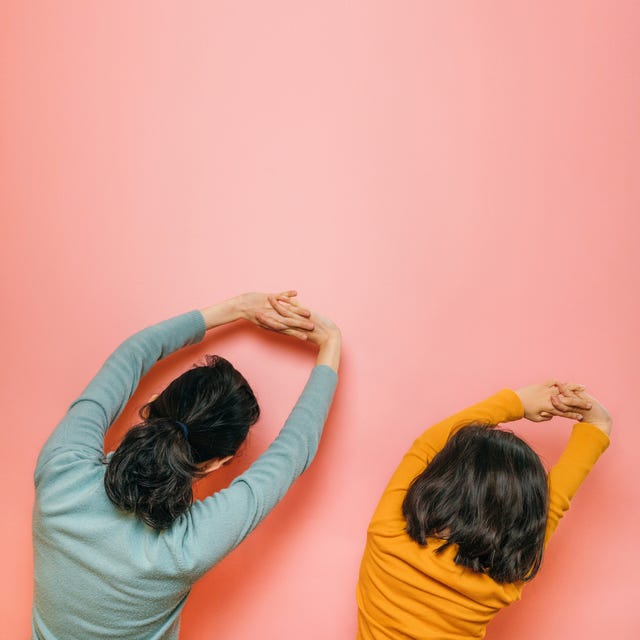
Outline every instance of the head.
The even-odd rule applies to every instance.
[[[403,502],[403,511],[409,536],[420,544],[425,545],[429,537],[444,539],[435,552],[441,553],[451,545],[457,545],[456,563],[477,572],[486,574],[500,584],[529,580],[535,576],[541,564],[548,509],[548,489],[546,473],[538,456],[524,441],[511,432],[482,426],[468,426],[459,430],[412,483]]]
[[[162,392],[140,410],[142,421],[128,432],[109,461],[105,477],[105,489],[110,500],[121,509],[134,513],[153,528],[162,529],[169,527],[175,519],[188,510],[193,500],[192,485],[194,480],[201,477],[233,456],[245,440],[249,430],[259,417],[259,408],[255,397],[247,381],[226,359],[216,356],[207,356],[205,365],[197,366],[178,377]],[[186,433],[178,422],[186,425]]]

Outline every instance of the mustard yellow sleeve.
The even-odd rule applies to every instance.
[[[545,545],[557,527],[560,520],[569,508],[571,500],[586,477],[601,455],[609,446],[609,437],[600,429],[590,423],[577,423],[574,427],[568,443],[563,453],[555,466],[550,470],[548,478],[549,488],[549,512],[545,540]]]
[[[443,448],[450,437],[461,428],[473,424],[496,425],[503,422],[521,419],[525,413],[517,393],[509,389],[504,389],[491,397],[460,412],[426,430],[413,444],[402,460],[387,486],[377,507],[370,525],[370,530],[380,523],[392,521],[404,527],[402,515],[402,502],[411,483],[425,468],[430,460]]]

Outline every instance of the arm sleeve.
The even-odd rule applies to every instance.
[[[461,428],[472,424],[495,425],[504,422],[521,419],[525,413],[517,393],[509,389],[504,389],[491,397],[460,412],[426,430],[413,444],[402,460],[387,486],[377,507],[370,525],[370,530],[383,522],[390,523],[404,527],[404,520],[402,514],[402,503],[411,483],[426,467],[428,463],[445,445],[449,438]]]
[[[118,416],[137,387],[141,378],[157,361],[184,346],[201,340],[205,332],[205,324],[201,313],[196,310],[168,320],[145,329],[128,338],[107,360],[80,396],[71,405],[67,413],[44,445],[39,457],[36,472],[58,451],[78,450],[91,456],[102,456],[104,436],[108,428]]]
[[[545,540],[545,545],[558,525],[560,520],[570,507],[570,502],[580,486],[600,456],[609,446],[609,438],[604,432],[593,425],[586,423],[577,423],[574,427],[568,443],[557,464],[550,470],[548,478],[549,488],[549,512]]]
[[[177,521],[173,527],[178,562],[192,581],[197,579],[232,550],[258,525],[283,497],[292,484],[310,464],[315,455],[332,400],[337,382],[337,375],[334,370],[324,364],[314,368],[304,389],[278,436],[263,455],[244,473],[236,478],[229,487],[194,504],[181,521]]]

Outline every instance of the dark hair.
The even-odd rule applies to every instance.
[[[194,479],[205,475],[199,464],[235,454],[259,416],[259,408],[255,397],[247,381],[226,359],[216,356],[207,356],[205,366],[197,366],[178,377],[155,399],[143,407],[140,412],[143,422],[133,427],[126,435],[109,461],[104,482],[107,496],[119,508],[134,513],[150,526],[159,530],[169,527],[175,519],[186,511],[193,502],[192,483]],[[184,433],[178,421],[186,425],[189,437]]]
[[[484,573],[500,584],[531,580],[539,569],[542,559],[548,510],[548,487],[546,473],[538,456],[524,441],[512,433],[482,425],[470,425],[459,430],[412,483],[405,497],[402,508],[409,536],[420,544],[425,545],[428,537],[442,538],[445,542],[435,550],[439,554],[452,544],[458,545],[455,563],[479,573]]]

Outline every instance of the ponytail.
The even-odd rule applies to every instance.
[[[205,365],[195,367],[175,379],[160,395],[140,410],[143,422],[129,431],[109,461],[104,480],[105,490],[111,502],[124,511],[133,512],[150,526],[158,530],[166,529],[178,517],[188,510],[193,501],[192,482],[206,474],[201,463],[234,455],[245,439],[251,426],[259,417],[258,403],[247,381],[226,359],[216,356],[207,356]]]
[[[136,426],[129,431],[109,462],[104,482],[107,495],[114,504],[125,511],[133,512],[151,527],[159,530],[167,528],[175,519],[189,508],[193,500],[192,481],[204,474],[194,462],[191,448],[180,427],[173,421],[163,419]]]

